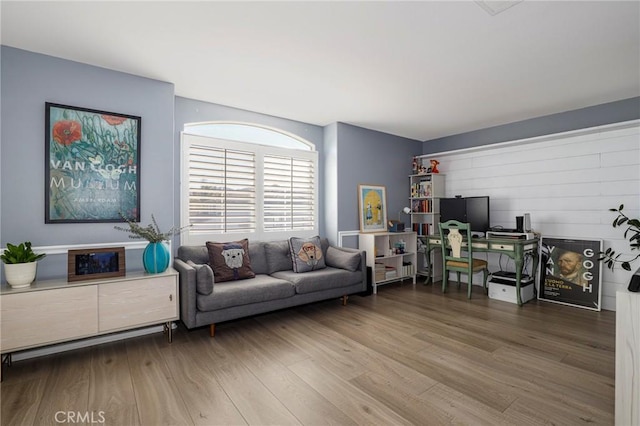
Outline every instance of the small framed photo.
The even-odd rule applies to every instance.
[[[109,248],[68,250],[68,282],[80,281],[125,276],[125,251],[124,247],[113,247]]]

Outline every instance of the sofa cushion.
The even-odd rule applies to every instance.
[[[197,295],[196,302],[198,311],[211,311],[236,306],[262,302],[295,296],[295,290],[293,284],[287,281],[266,275],[258,275],[249,283],[238,281],[232,281],[215,284],[213,293],[209,295]]]
[[[208,264],[197,264],[190,260],[186,263],[196,270],[196,291],[200,294],[208,295],[213,291],[214,279],[214,275],[212,270]]]
[[[190,246],[180,246],[178,249],[177,257],[186,262],[190,260],[197,264],[202,264],[209,263],[209,256],[208,251],[205,245],[194,245]]]
[[[320,238],[320,242],[322,249],[324,255],[326,256],[329,245],[330,246],[329,242],[327,238]]]
[[[296,273],[293,271],[282,271],[274,273],[273,277],[289,281],[294,284],[296,293],[301,294],[309,293],[331,289],[350,286],[362,282],[362,273],[359,271],[355,272],[329,267],[309,272],[302,274]]]
[[[253,271],[256,275],[261,274],[268,274],[268,269],[265,251],[265,242],[259,242],[249,241],[249,254],[251,262],[251,267]]]
[[[325,261],[320,242],[320,236],[309,238],[303,238],[291,237],[289,240],[289,246],[292,265],[294,272],[301,273],[322,269],[326,267]]]
[[[328,247],[326,255],[326,262],[327,266],[338,268],[345,269],[352,272],[357,270],[360,264],[361,256],[359,252],[351,252],[345,251],[335,247]]]
[[[265,254],[267,262],[268,274],[270,275],[275,272],[282,271],[292,270],[292,265],[289,248],[288,240],[282,240],[280,241],[276,241],[266,242],[264,247],[265,249]]]
[[[248,239],[242,239],[244,240],[223,243],[211,242],[206,243],[210,258],[209,263],[213,270],[216,283],[221,282],[254,278],[255,274],[251,267],[251,261],[249,256]]]

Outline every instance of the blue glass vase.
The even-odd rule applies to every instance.
[[[170,253],[167,245],[162,242],[150,242],[143,251],[143,264],[146,272],[153,274],[163,272],[168,268],[170,260]]]

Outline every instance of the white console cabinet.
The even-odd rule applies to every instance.
[[[640,300],[640,294],[627,291],[617,291],[616,296],[616,347],[615,354],[616,358],[615,369],[615,426],[640,426]]]
[[[5,354],[17,351],[151,325],[164,324],[170,343],[171,339],[172,321],[179,319],[178,290],[178,272],[170,268],[162,274],[131,273],[123,277],[69,283],[65,280],[36,281],[30,287],[14,289],[3,283],[0,290],[0,352]]]

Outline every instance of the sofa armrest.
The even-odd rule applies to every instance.
[[[356,270],[360,271],[362,275],[362,280],[363,286],[362,291],[366,291],[367,287],[367,274],[366,255],[365,251],[357,249],[350,248],[344,247],[340,247],[331,245],[329,246],[333,248],[347,253],[360,253],[360,262],[358,267]]]
[[[366,256],[365,251],[364,251],[357,249],[350,248],[344,247],[340,247],[331,245],[332,248],[335,249],[348,253],[359,253],[361,257],[361,261],[358,270],[366,270]]]
[[[180,317],[183,322],[188,328],[192,328],[196,327],[196,271],[194,268],[179,258],[174,258],[174,269],[179,272],[180,310]]]

